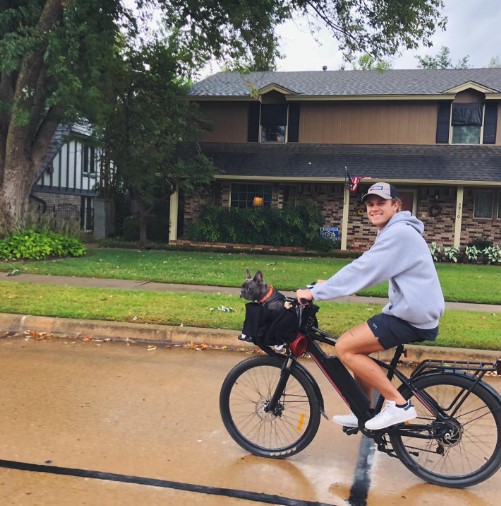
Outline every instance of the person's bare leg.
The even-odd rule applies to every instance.
[[[341,361],[353,372],[356,379],[370,400],[372,400],[372,388],[376,388],[384,397],[387,400],[395,401],[398,404],[405,404],[406,401],[387,377],[383,369],[374,362],[368,355],[384,349],[374,335],[367,323],[363,323],[341,335],[336,344],[336,352]]]

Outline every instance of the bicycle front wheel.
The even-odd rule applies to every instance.
[[[285,357],[256,356],[251,357],[236,365],[229,373],[223,383],[220,395],[220,412],[225,426],[231,436],[242,448],[255,455],[272,458],[284,458],[302,451],[313,439],[317,432],[320,421],[320,406],[313,385],[303,372],[293,366],[288,380],[282,392],[278,403],[273,412],[267,409],[279,381]]]
[[[423,424],[421,431],[414,431],[414,437],[406,428],[389,435],[396,455],[410,471],[428,482],[442,486],[461,488],[471,486],[486,480],[498,470],[501,464],[501,402],[498,395],[481,382],[474,386],[474,380],[471,376],[462,374],[430,374],[414,379],[415,386],[424,391],[449,417],[448,422],[441,422],[433,417],[430,412],[416,396],[412,398],[419,418],[410,424]],[[407,399],[412,394],[403,387],[402,393]]]

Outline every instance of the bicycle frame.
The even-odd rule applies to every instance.
[[[378,365],[387,370],[387,376],[391,381],[395,375],[403,386],[410,390],[439,422],[447,422],[461,406],[463,402],[488,371],[499,371],[500,361],[496,364],[477,362],[445,361],[441,360],[425,360],[418,364],[409,378],[397,369],[399,360],[404,353],[404,345],[398,345],[393,357],[389,364],[375,358],[371,357]],[[385,399],[380,394],[374,409],[370,409],[370,401],[353,377],[337,356],[325,354],[319,343],[335,346],[337,337],[312,326],[307,326],[304,338],[308,340],[306,350],[334,388],[356,416],[360,423],[359,428],[344,428],[345,433],[354,434],[360,430],[366,435],[375,439],[378,443],[380,451],[392,452],[385,449],[386,443],[381,435],[394,431],[398,431],[417,438],[430,439],[434,437],[428,430],[428,425],[418,424],[408,424],[401,426],[390,427],[381,431],[372,432],[364,428],[365,422],[371,418],[380,411]],[[427,393],[413,385],[413,380],[423,375],[432,373],[453,374],[459,372],[466,375],[468,371],[474,371],[474,375],[468,374],[475,380],[469,390],[461,392],[454,402],[456,408],[452,414],[446,414]],[[282,368],[281,376],[267,409],[272,412],[278,403],[287,382],[292,367],[299,367],[306,372],[316,391],[320,401],[322,414],[327,417],[323,411],[323,400],[318,386],[313,378],[302,365],[298,363],[295,355],[288,349],[286,359]],[[268,354],[282,356],[272,351],[267,345],[257,345]]]

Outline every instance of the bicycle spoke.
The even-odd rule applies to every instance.
[[[473,384],[471,378],[459,375],[437,375],[421,379],[423,389],[448,418],[443,421],[435,421],[430,418],[428,410],[415,397],[414,404],[418,413],[419,423],[427,425],[430,438],[412,437],[412,432],[424,434],[424,428],[416,430],[411,427],[407,430],[404,428],[391,438],[395,451],[407,467],[426,480],[442,485],[465,486],[481,481],[495,472],[501,463],[500,443],[501,418],[499,410],[499,399],[485,389],[479,387],[470,391]]]

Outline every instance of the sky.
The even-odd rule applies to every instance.
[[[497,57],[501,60],[501,0],[445,0],[444,14],[448,19],[446,31],[437,32],[433,38],[433,46],[405,52],[400,56],[387,58],[395,69],[417,68],[418,61],[415,56],[437,55],[443,45],[450,49],[451,61],[455,64],[464,57],[469,55],[469,65],[475,68],[487,67],[492,57]],[[299,21],[290,21],[278,29],[283,41],[281,49],[286,58],[277,62],[277,71],[321,70],[324,65],[330,70],[338,70],[342,63],[335,39],[326,32],[319,34],[322,46],[318,45],[308,31],[306,23]]]

